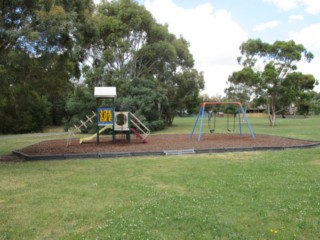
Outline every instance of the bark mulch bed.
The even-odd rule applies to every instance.
[[[26,160],[42,160],[82,158],[99,158],[135,156],[160,155],[188,154],[197,153],[204,153],[225,152],[238,151],[281,150],[289,148],[304,148],[320,146],[320,142],[302,140],[266,135],[256,135],[253,140],[250,135],[228,134],[202,134],[201,142],[198,142],[198,135],[195,135],[190,139],[188,134],[176,134],[150,135],[147,139],[147,143],[143,143],[139,140],[132,137],[130,145],[118,136],[114,144],[110,136],[100,137],[100,144],[97,144],[95,140],[81,144],[77,138],[72,139],[71,144],[67,147],[67,140],[57,140],[43,141],[20,150],[14,151],[14,155],[22,157]]]

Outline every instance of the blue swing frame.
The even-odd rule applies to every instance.
[[[203,102],[201,105],[194,124],[192,131],[190,135],[190,139],[191,139],[194,133],[196,127],[198,123],[200,117],[201,117],[200,122],[198,137],[198,142],[202,141],[201,140],[201,136],[203,128],[203,121],[205,113],[205,106],[208,105],[222,105],[231,104],[238,105],[244,118],[246,122],[252,138],[253,140],[255,136],[249,121],[243,108],[241,103],[239,102]],[[242,136],[242,126],[240,118],[240,114],[238,114],[239,116],[239,126],[240,136]]]

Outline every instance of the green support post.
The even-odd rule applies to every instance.
[[[97,134],[97,144],[99,144],[99,113],[98,109],[99,105],[99,100],[97,97],[96,102],[97,116],[97,124],[96,128]]]
[[[113,114],[112,118],[113,120],[113,124],[112,128],[113,129],[112,133],[113,131],[112,135],[113,143],[115,143],[115,102],[113,97],[112,102],[112,110],[113,108],[112,116]]]

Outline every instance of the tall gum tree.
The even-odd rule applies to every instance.
[[[241,44],[240,49],[242,56],[238,57],[238,63],[242,65],[243,69],[233,73],[228,79],[229,88],[226,90],[231,92],[235,89],[243,88],[255,97],[261,103],[266,105],[271,127],[276,125],[276,116],[277,112],[281,111],[286,107],[283,103],[289,104],[295,101],[298,96],[306,89],[302,80],[305,79],[302,73],[297,74],[297,63],[302,60],[310,62],[313,58],[313,54],[307,51],[303,45],[297,44],[293,41],[276,41],[272,44],[263,42],[259,39],[251,39]],[[316,82],[314,78],[309,76],[308,89],[313,89]],[[289,89],[292,91],[285,91]]]
[[[97,29],[91,17],[94,10],[93,0],[0,0],[0,77],[1,81],[0,92],[1,99],[0,104],[0,132],[6,133],[36,131],[40,131],[46,123],[55,124],[59,124],[64,112],[65,97],[72,91],[73,83],[81,76],[79,63],[86,59],[86,51],[97,34]],[[46,122],[44,120],[46,114],[48,118]]]
[[[155,109],[162,113],[161,117],[169,126],[172,122],[177,110],[176,104],[176,91],[172,92],[173,89],[184,88],[185,94],[191,96],[183,99],[190,102],[184,104],[184,106],[189,107],[191,98],[197,96],[200,90],[204,88],[203,79],[203,75],[195,70],[193,57],[189,50],[189,44],[185,39],[169,33],[167,25],[158,24],[150,13],[144,7],[139,5],[136,1],[130,0],[120,0],[118,1],[103,2],[96,8],[98,9],[95,16],[99,25],[100,37],[91,51],[92,55],[90,63],[86,68],[85,74],[86,82],[90,88],[99,85],[116,86],[119,98],[126,98],[130,95],[129,91],[133,79],[140,79],[140,83],[147,80],[156,85],[155,91],[159,88],[159,94],[165,93],[167,101],[155,103]],[[185,76],[185,82],[181,80],[182,76]],[[195,84],[187,84],[186,82],[195,82]],[[146,86],[149,84],[142,84]]]

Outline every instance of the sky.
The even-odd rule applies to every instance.
[[[183,36],[190,44],[190,50],[195,60],[195,67],[198,71],[202,71],[204,75],[206,88],[203,93],[213,96],[224,96],[224,90],[227,86],[226,82],[232,72],[240,70],[241,66],[237,62],[237,57],[241,55],[239,49],[241,43],[251,38],[254,39],[260,38],[263,42],[273,43],[278,40],[284,41],[293,40],[297,43],[303,44],[306,49],[314,54],[314,58],[309,64],[305,61],[300,62],[297,69],[305,74],[312,74],[320,81],[320,0],[245,0],[243,1],[235,0],[140,0],[137,2],[145,6],[152,14],[158,23],[169,24],[169,31],[177,36]],[[315,90],[320,92],[320,86],[316,86]]]
[[[203,72],[205,81],[205,89],[202,93],[211,96],[224,96],[224,90],[227,86],[226,82],[232,72],[240,70],[241,66],[237,62],[237,57],[241,55],[239,49],[240,44],[249,39],[255,39],[260,38],[263,42],[267,42],[271,44],[278,40],[285,41],[294,40],[296,43],[303,44],[306,49],[314,54],[314,59],[309,63],[302,61],[298,64],[298,70],[306,74],[312,74],[320,81],[320,0],[247,0],[243,1],[235,0],[136,0],[139,4],[144,5],[147,10],[150,11],[158,23],[169,25],[169,32],[175,34],[177,37],[182,36],[190,43],[190,50],[193,55],[195,62],[195,68],[199,71]],[[320,92],[320,86],[316,86],[315,90]]]

